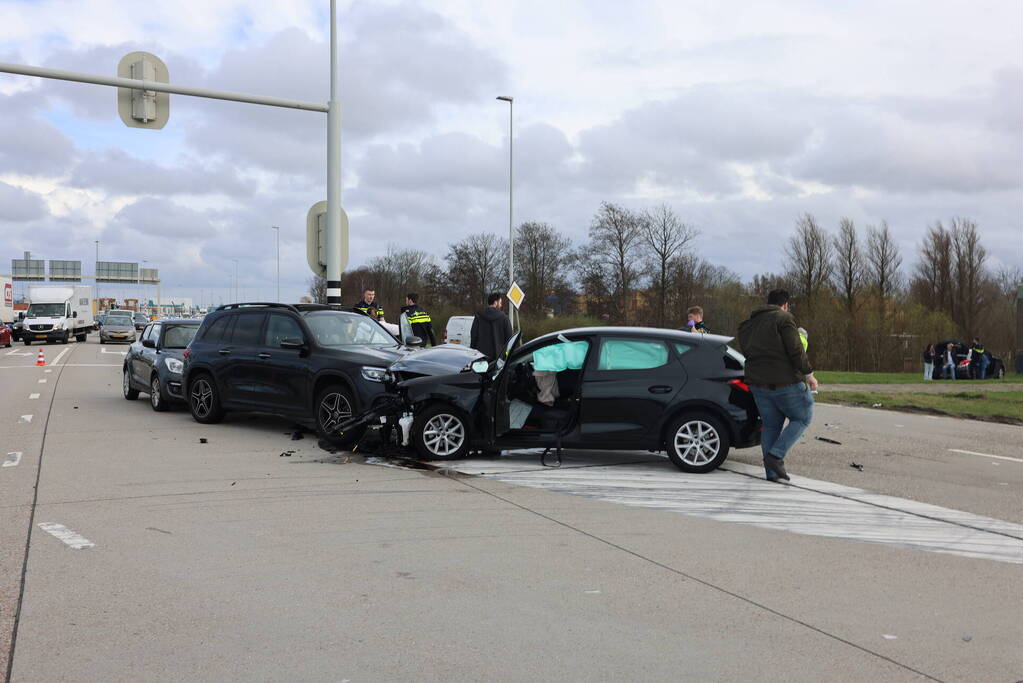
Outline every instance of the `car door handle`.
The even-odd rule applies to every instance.
[[[263,359],[267,359],[271,358],[271,354],[264,352],[262,352],[258,354],[258,358]]]
[[[664,385],[656,385],[648,388],[649,393],[661,394],[668,393],[672,391],[672,387]]]
[[[217,352],[221,355],[227,355],[231,353],[231,349],[221,349]]]

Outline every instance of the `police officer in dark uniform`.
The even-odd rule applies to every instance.
[[[353,307],[353,311],[368,316],[377,320],[384,320],[384,311],[382,307],[375,302],[375,290],[371,288],[367,288],[363,294],[363,299]]]
[[[406,295],[405,306],[401,307],[401,312],[407,315],[407,319],[410,324],[413,334],[423,340],[423,345],[436,346],[436,341],[431,318],[427,311],[417,304],[418,297],[417,293],[411,292]]]

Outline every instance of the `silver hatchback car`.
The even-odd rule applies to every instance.
[[[105,344],[109,342],[116,342],[131,343],[136,340],[136,330],[133,317],[126,315],[119,315],[115,314],[106,316],[100,331],[100,343]]]

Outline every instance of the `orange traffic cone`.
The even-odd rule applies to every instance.
[[[39,352],[37,359],[36,366],[46,366],[44,355],[44,351],[40,347]]]

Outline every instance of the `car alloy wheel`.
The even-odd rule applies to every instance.
[[[721,444],[720,436],[715,428],[707,422],[700,420],[692,420],[682,424],[676,433],[674,438],[676,450],[683,462],[694,467],[701,467],[710,463],[718,454]]]
[[[192,385],[190,395],[191,406],[193,413],[196,417],[201,419],[209,417],[213,406],[213,390],[208,380],[204,376],[195,381]]]
[[[425,422],[422,432],[422,443],[430,453],[439,457],[448,457],[462,449],[466,439],[466,433],[464,425],[460,419],[453,415],[446,413],[438,413]]]
[[[322,431],[327,434],[332,434],[340,424],[352,417],[353,411],[348,398],[340,392],[329,392],[323,395],[319,404],[317,417]]]
[[[138,398],[139,392],[131,386],[130,373],[126,366],[123,370],[123,380],[122,387],[124,398],[127,400],[134,400]]]
[[[150,392],[150,401],[152,409],[158,412],[162,412],[167,410],[167,406],[162,395],[162,387],[158,377],[154,376],[151,381]]]

